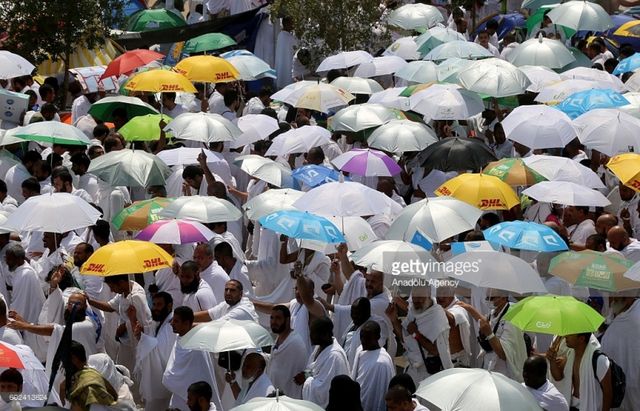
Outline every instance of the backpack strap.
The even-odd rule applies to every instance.
[[[592,366],[594,374],[595,377],[599,384],[601,385],[600,379],[598,378],[597,373],[597,364],[599,357],[605,355],[603,352],[598,349],[593,352],[592,359]]]

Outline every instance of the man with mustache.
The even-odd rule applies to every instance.
[[[178,275],[180,282],[181,291],[183,295],[183,299],[180,304],[191,308],[194,312],[205,311],[217,306],[217,301],[213,292],[208,283],[200,278],[200,270],[198,264],[193,261],[186,261],[181,265]]]

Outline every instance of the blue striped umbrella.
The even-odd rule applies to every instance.
[[[609,108],[625,106],[631,103],[621,94],[611,89],[592,89],[575,93],[569,96],[555,107],[567,114],[570,118],[574,119],[583,114],[591,110],[599,108]]]

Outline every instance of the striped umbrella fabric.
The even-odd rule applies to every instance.
[[[78,49],[71,55],[69,69],[85,67],[104,66],[108,65],[118,54],[118,52],[111,41],[107,41],[103,47],[92,49],[94,50],[84,49]],[[50,59],[40,64],[37,68],[38,75],[47,76],[64,73],[64,65],[61,59],[54,61]]]
[[[153,223],[140,232],[136,237],[137,240],[147,241],[158,244],[183,244],[201,242],[207,242],[213,238],[214,233],[202,224],[196,221],[182,220],[160,220]]]

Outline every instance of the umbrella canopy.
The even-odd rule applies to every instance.
[[[160,126],[162,122],[166,123],[171,121],[171,118],[165,115],[159,114],[147,114],[145,115],[137,116],[132,118],[124,125],[118,131],[124,138],[127,141],[155,141],[160,139],[162,130]]]
[[[158,244],[184,244],[202,242],[208,242],[214,237],[214,233],[209,229],[200,223],[195,221],[172,219],[174,220],[159,220],[149,225],[136,235],[135,240],[147,241]]]
[[[304,87],[292,92],[285,98],[282,101],[298,108],[304,108],[321,112],[326,113],[335,108],[345,106],[356,97],[344,90],[329,84],[320,83]]]
[[[393,88],[389,88],[371,95],[368,101],[368,104],[378,104],[388,108],[392,108],[404,111],[409,111],[410,109],[409,98],[407,97],[401,96],[402,91],[405,90],[405,87],[395,87]]]
[[[640,154],[632,153],[626,153],[612,157],[607,164],[607,168],[609,168],[621,182],[627,186],[632,188],[637,191],[640,191]]]
[[[182,16],[170,10],[162,8],[163,9],[147,9],[141,10],[130,16],[127,20],[126,26],[128,31],[132,31],[136,32],[160,29],[164,29],[185,26],[186,22]]]
[[[527,166],[551,181],[563,181],[572,182],[586,187],[600,189],[605,187],[598,175],[589,168],[577,162],[565,157],[542,155],[534,155],[521,159]]]
[[[628,92],[623,95],[630,103],[630,104],[616,108],[625,113],[633,116],[636,118],[640,118],[640,92]]]
[[[612,204],[604,195],[597,191],[572,182],[560,181],[546,181],[533,185],[525,190],[521,193],[542,202],[576,206],[589,206],[604,207]]]
[[[353,105],[342,109],[329,119],[330,128],[335,131],[341,131],[356,132],[379,126],[386,123],[391,120],[403,118],[401,114],[394,110],[379,104],[366,103],[364,104]]]
[[[273,345],[273,339],[268,331],[258,323],[250,320],[240,320],[229,318],[212,321],[198,325],[192,329],[180,339],[180,345],[185,349],[191,349],[216,353],[244,349],[265,347]]]
[[[234,55],[227,57],[223,57],[239,72],[239,79],[246,81],[252,81],[264,78],[276,78],[275,71],[267,62],[252,54],[247,55]]]
[[[27,126],[18,128],[12,132],[13,136],[21,138],[28,141],[33,141],[41,143],[47,143],[69,145],[90,145],[91,141],[82,131],[75,127],[58,121],[44,121],[42,122],[32,123]]]
[[[126,240],[108,244],[99,248],[90,257],[82,266],[80,270],[81,274],[101,276],[103,277],[117,275],[142,273],[151,271],[155,271],[162,268],[171,268],[173,258],[161,248],[155,244],[146,241],[130,240]]]
[[[21,56],[17,54],[4,50],[0,50],[0,79],[10,79],[27,75],[31,75],[35,68],[35,66]]]
[[[631,77],[627,79],[626,83],[624,84],[625,88],[626,89],[633,92],[639,92],[640,90],[640,75],[636,73],[634,73]],[[628,93],[624,95],[626,96]]]
[[[298,210],[283,210],[261,217],[259,221],[262,227],[269,229],[278,233],[283,234],[291,238],[313,240],[328,243],[341,243],[346,241],[343,235],[335,225],[324,217]]]
[[[4,342],[0,342],[0,368],[4,369],[8,368],[23,369],[34,369],[31,367],[36,366],[38,370],[42,370],[42,364],[35,364],[26,356],[23,353],[19,348],[11,344]]]
[[[262,157],[258,155],[244,155],[238,157],[234,160],[234,164],[251,176],[280,188],[289,188],[293,186],[293,180],[291,174],[291,170],[284,165],[280,163],[267,158]]]
[[[229,62],[223,58],[205,55],[188,57],[182,60],[175,66],[176,71],[182,74],[191,81],[198,82],[221,83],[234,81],[240,79],[240,74],[236,68]]]
[[[459,73],[467,68],[474,63],[474,60],[467,59],[454,57],[445,60],[438,64],[437,74],[439,82],[459,83],[458,76]]]
[[[575,138],[577,134],[569,116],[560,111],[548,106],[542,105],[532,105],[528,106],[521,106],[514,109],[502,122],[503,129],[507,138],[532,149],[555,148],[561,148],[565,146]]]
[[[233,408],[229,411],[324,411],[321,407],[312,402],[290,398],[286,396],[280,396],[276,395],[276,397],[268,398],[254,398],[242,405]]]
[[[354,76],[368,78],[392,74],[397,72],[408,64],[403,58],[396,56],[384,56],[380,57],[376,57],[371,61],[360,64],[354,73]]]
[[[396,56],[408,61],[420,59],[420,54],[418,51],[418,46],[415,41],[413,37],[401,37],[393,42],[383,53],[384,56]]]
[[[152,199],[147,200],[137,201],[120,211],[112,220],[112,224],[116,229],[124,231],[134,231],[141,230],[160,218],[159,214],[162,209],[171,203],[174,199],[157,197]]]
[[[497,177],[511,186],[529,186],[545,180],[547,179],[545,177],[526,165],[521,158],[505,158],[488,164],[483,171],[483,173]]]
[[[384,194],[357,182],[330,182],[314,188],[306,193],[292,205],[298,209],[321,215],[338,216],[368,216],[386,213],[391,214],[396,214],[401,210],[401,206],[396,202]]]
[[[311,86],[319,84],[315,81],[304,80],[292,83],[286,86],[277,92],[271,95],[271,98],[276,101],[284,102],[286,98],[287,98],[295,91]]]
[[[184,196],[176,199],[166,206],[159,214],[159,218],[192,220],[202,223],[227,222],[235,221],[243,217],[241,211],[230,202],[226,200],[208,196]]]
[[[320,165],[305,165],[292,171],[292,177],[297,180],[310,187],[315,187],[330,182],[338,182],[341,178],[346,181],[350,180],[349,178],[344,176],[337,170]]]
[[[513,249],[537,251],[540,252],[546,252],[563,251],[569,249],[564,240],[551,228],[545,225],[532,222],[518,221],[510,221],[497,224],[485,230],[484,231],[485,240]]]
[[[100,78],[101,79],[107,78],[113,76],[118,77],[121,75],[128,75],[138,68],[165,57],[163,54],[146,49],[137,49],[128,51],[117,57],[110,62]]]
[[[580,116],[573,121],[578,131],[578,137],[583,145],[589,148],[594,149],[608,156],[612,156],[627,152],[640,152],[640,119],[639,119],[615,109],[595,109]]]
[[[392,153],[398,153],[422,151],[430,145],[438,141],[434,131],[429,127],[420,123],[408,120],[392,120],[379,127],[368,137],[367,142],[369,147]]]
[[[199,148],[180,147],[175,149],[163,150],[156,155],[168,166],[198,164],[198,160],[197,159],[200,154],[204,152],[208,164],[226,162],[223,156],[219,153]],[[229,167],[227,163],[225,167]],[[217,171],[211,170],[215,173]]]
[[[438,243],[460,233],[474,229],[477,222],[483,212],[471,205],[451,197],[437,197],[435,198],[428,198],[409,205],[397,216],[387,232],[386,239],[395,240],[411,241],[418,231],[433,241]]]
[[[618,63],[612,74],[615,75],[619,75],[628,72],[633,72],[640,68],[640,53],[635,53],[631,56],[623,59]],[[634,23],[637,27],[637,21],[635,20],[631,23]]]
[[[561,81],[561,76],[552,70],[545,67],[535,66],[520,66],[518,67],[527,77],[531,83],[527,89],[527,91],[536,93],[541,91],[544,87]]]
[[[525,387],[516,381],[505,376],[498,372],[493,372],[482,369],[474,369],[452,368],[438,373],[429,377],[420,383],[416,395],[438,409],[447,411],[455,409],[460,410],[472,409],[476,411],[505,411],[509,410],[530,411],[539,411],[540,407],[535,399]],[[483,399],[480,403],[478,400],[480,395]]]
[[[301,127],[293,129],[279,135],[272,140],[272,144],[264,155],[267,156],[284,156],[296,153],[307,153],[311,148],[325,145],[331,143],[331,133],[325,128],[317,126],[306,125]]]
[[[128,80],[124,88],[130,91],[143,91],[156,93],[161,92],[172,92],[181,91],[191,93],[196,93],[197,91],[191,82],[183,75],[173,71],[161,69],[153,69],[136,74]]]
[[[451,179],[439,187],[434,193],[439,196],[451,196],[456,198],[483,210],[507,210],[521,203],[513,189],[508,185],[497,178],[489,175],[465,173]]]
[[[633,261],[619,257],[614,254],[605,253],[588,250],[584,250],[579,252],[571,251],[559,254],[551,260],[549,268],[549,273],[553,275],[564,279],[573,285],[588,287],[611,292],[640,288],[640,283],[627,278],[623,276],[633,265]]]
[[[427,29],[432,27],[444,21],[442,14],[436,7],[424,4],[406,4],[394,10],[390,13],[387,21],[389,25],[398,27],[406,30]]]
[[[530,264],[522,259],[507,253],[495,251],[476,250],[459,254],[449,260],[451,268],[465,266],[477,267],[477,269],[469,269],[461,273],[449,272],[449,276],[476,286],[508,291],[520,294],[531,293],[546,293],[547,291],[537,271],[532,268]]]
[[[132,119],[137,116],[143,116],[149,114],[158,114],[158,111],[152,106],[136,97],[122,96],[110,96],[101,99],[92,104],[89,112],[95,119],[109,122],[113,121],[113,112],[118,109],[124,109],[128,119]]]
[[[602,89],[606,88],[605,86],[593,81],[577,79],[572,79],[568,80],[564,80],[548,85],[542,87],[538,95],[535,99],[535,101],[547,104],[556,104],[564,100],[571,95],[578,92],[596,89]]]
[[[414,111],[424,115],[427,120],[463,120],[481,113],[484,109],[484,105],[479,95],[475,93],[461,88],[455,85],[439,84],[435,84],[410,96],[410,101],[411,109]]]
[[[460,33],[447,27],[439,25],[429,29],[415,39],[415,43],[417,44],[417,50],[420,54],[425,55],[439,45],[453,41],[466,41],[466,38]]]
[[[179,115],[166,126],[164,130],[172,132],[175,137],[181,139],[200,142],[209,144],[214,142],[233,141],[242,134],[241,130],[229,120],[218,114],[200,112],[198,113],[184,113]]]
[[[500,59],[495,58],[491,58],[475,62],[457,75],[461,85],[467,89],[475,92],[498,98],[523,94],[530,83],[526,76],[512,64]]]
[[[235,40],[226,34],[220,33],[207,33],[193,38],[185,42],[182,52],[187,54],[207,52],[218,50],[233,46],[237,44]]]
[[[290,210],[295,210],[292,204],[304,194],[304,192],[291,189],[270,189],[253,198],[243,205],[243,209],[245,210],[247,217],[252,220],[257,220],[262,217],[279,211]]]
[[[342,76],[344,77],[339,77],[332,81],[330,84],[334,86],[345,90],[352,94],[356,94],[369,95],[383,90],[382,86],[374,80],[366,78],[354,77],[346,77]]]
[[[573,119],[591,110],[599,108],[608,108],[624,106],[631,103],[621,94],[611,89],[595,89],[575,93],[569,96],[558,105],[555,108],[564,112]]]
[[[438,82],[437,71],[437,65],[430,61],[412,61],[396,72],[394,76],[415,84],[434,82]]]
[[[342,231],[345,237],[348,251],[355,251],[369,244],[378,239],[371,226],[364,218],[355,216],[342,217],[326,216],[326,218]],[[325,254],[331,254],[336,252],[336,245],[309,240],[302,240],[300,247],[307,248],[319,251]]]
[[[237,126],[241,131],[243,133],[230,143],[230,148],[239,148],[251,144],[260,140],[265,140],[273,133],[279,130],[278,120],[270,116],[263,114],[247,114],[237,119]]]
[[[422,60],[436,61],[440,61],[452,58],[469,59],[488,58],[493,57],[493,54],[479,44],[472,42],[460,40],[455,40],[440,45],[431,50]]]
[[[625,91],[624,85],[619,78],[605,71],[586,67],[578,67],[567,70],[560,74],[561,78],[566,79],[578,79],[596,82],[602,86],[598,88],[610,88],[616,91],[621,92]]]
[[[443,171],[476,170],[481,169],[489,163],[496,160],[492,151],[488,146],[477,139],[467,138],[450,137],[441,140],[431,145],[417,156],[417,162],[427,169],[435,169]]]
[[[387,240],[378,240],[364,246],[351,254],[350,259],[357,265],[395,276],[421,276],[426,279],[434,279],[444,277],[434,271],[421,271],[416,268],[415,262],[420,262],[424,264],[432,263],[436,261],[434,257],[426,250],[422,247],[405,241]],[[406,262],[414,261],[413,265],[408,270],[400,272],[398,268]]]
[[[545,295],[547,296],[530,296],[511,306],[505,315],[505,319],[524,331],[546,334],[563,336],[597,331],[605,319],[590,306],[570,296]]]
[[[509,56],[508,60],[513,64],[518,67],[523,65],[540,66],[559,69],[575,61],[575,58],[566,46],[561,42],[557,40],[544,38],[540,34],[539,38],[530,39],[517,46],[513,52]]]
[[[139,150],[122,149],[124,150],[113,151],[97,158],[92,161],[87,172],[93,174],[100,179],[114,186],[123,186],[146,187],[154,185],[164,185],[172,171],[155,155]]]
[[[552,9],[547,15],[554,24],[570,28],[577,31],[584,30],[599,32],[603,32],[614,25],[608,13],[598,4],[587,1],[571,0]]]
[[[35,231],[59,233],[63,233],[91,226],[101,217],[101,213],[80,197],[67,193],[49,193],[30,197],[13,212],[8,217],[2,228],[20,232],[29,231]]]
[[[340,155],[332,160],[332,164],[342,171],[361,176],[392,176],[400,173],[402,170],[398,164],[390,157],[381,151],[370,149],[353,149]]]
[[[362,64],[373,60],[373,56],[367,52],[362,50],[357,50],[355,51],[348,51],[339,53],[328,57],[323,60],[316,70],[316,72],[327,72],[333,69],[344,69]]]

